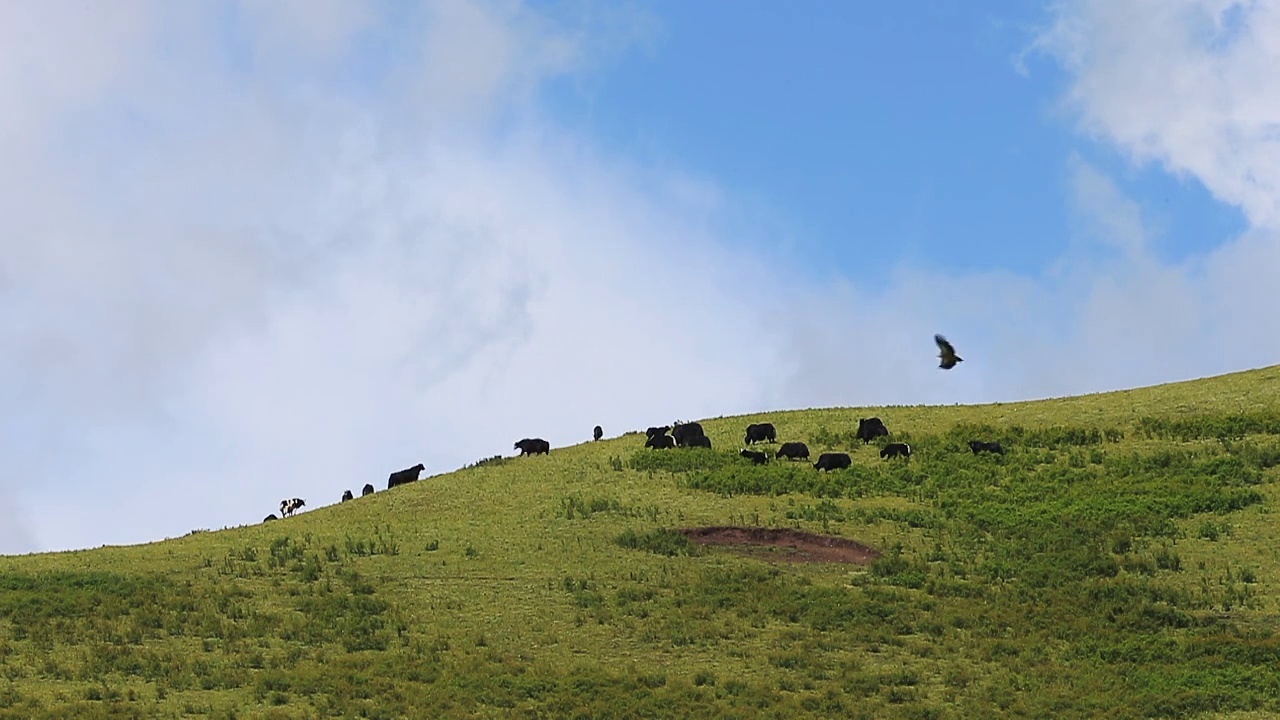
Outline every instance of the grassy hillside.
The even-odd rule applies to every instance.
[[[1280,374],[1280,366],[1214,378],[1077,398],[977,406],[809,410],[703,421],[716,450],[645,451],[639,434],[552,450],[551,455],[493,461],[276,522],[143,545],[0,559],[0,718],[184,717],[251,718],[371,717],[1134,717],[1232,713],[1256,718],[1280,711],[1280,554],[1274,514],[1280,478]],[[870,565],[796,562],[788,552],[696,546],[673,529],[716,525],[789,527],[856,540],[881,551]],[[813,451],[848,450],[855,466],[827,474],[783,461],[756,468],[737,456],[747,422],[773,421],[782,440],[805,440]],[[909,462],[884,460],[852,437],[859,417],[877,415],[915,451]],[[971,455],[967,439],[1001,440],[1005,456]]]

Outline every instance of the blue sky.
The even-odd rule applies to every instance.
[[[870,3],[552,0],[231,0],[206,3],[0,2],[0,118],[0,390],[0,553],[138,542],[257,521],[292,496],[314,509],[420,461],[431,475],[504,452],[520,437],[545,437],[555,448],[587,440],[598,423],[608,436],[674,420],[810,407],[997,402],[1133,387],[1274,364],[1280,356],[1273,287],[1280,260],[1280,100],[1274,89],[1274,59],[1280,52],[1280,6],[1243,0]],[[938,370],[933,333],[950,336],[966,361],[951,372]]]
[[[1057,104],[1067,82],[1055,62],[1029,50],[1036,31],[1051,21],[1045,4],[1024,2],[790,3],[749,0],[742,2],[638,2],[656,17],[658,27],[647,43],[586,77],[565,77],[550,85],[547,99],[560,121],[616,152],[683,165],[715,178],[733,193],[767,204],[797,245],[797,252],[812,273],[831,268],[860,282],[877,283],[886,262],[967,270],[1001,267],[1021,273],[1036,273],[1065,249],[1070,231],[1067,158],[1075,152],[1113,173],[1118,184],[1162,222],[1161,255],[1176,260],[1219,243],[1244,229],[1239,211],[1215,201],[1198,182],[1173,177],[1157,168],[1133,169],[1111,149],[1077,133]]]

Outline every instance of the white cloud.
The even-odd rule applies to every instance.
[[[1254,225],[1280,229],[1280,95],[1275,90],[1274,69],[1280,61],[1280,4],[1245,0],[1064,0],[1054,4],[1053,23],[1037,40],[1037,47],[1057,59],[1070,74],[1072,83],[1065,99],[1085,131],[1111,143],[1138,162],[1157,161],[1172,173],[1196,178],[1221,201],[1240,207]]]
[[[693,171],[628,162],[567,134],[538,110],[538,88],[549,78],[588,71],[619,44],[655,37],[653,19],[628,10],[555,18],[517,3],[438,0],[419,15],[385,17],[386,6],[351,3],[115,4],[105,17],[92,2],[0,6],[0,105],[7,117],[0,143],[0,374],[7,475],[0,475],[0,552],[135,542],[262,519],[283,497],[302,496],[313,509],[420,460],[434,473],[501,452],[522,436],[541,435],[557,446],[585,440],[596,422],[610,435],[674,419],[790,407],[1004,400],[1099,390],[1268,364],[1280,353],[1280,328],[1263,311],[1280,253],[1269,225],[1269,140],[1254,132],[1254,154],[1221,162],[1239,127],[1258,129],[1266,15],[1255,9],[1212,52],[1233,57],[1230,83],[1194,85],[1230,94],[1235,116],[1200,117],[1211,100],[1188,94],[1148,116],[1115,109],[1116,98],[1159,90],[1147,81],[1201,60],[1203,42],[1178,30],[1188,14],[1130,2],[1130,12],[1160,12],[1160,33],[1192,43],[1145,43],[1146,53],[1120,52],[1127,15],[1088,3],[1063,4],[1045,42],[1077,80],[1072,95],[1092,129],[1125,149],[1195,175],[1226,200],[1247,208],[1260,227],[1217,251],[1175,267],[1158,261],[1142,209],[1086,160],[1068,160],[1079,237],[1060,264],[1033,278],[994,269],[961,276],[923,268],[894,268],[884,293],[799,275],[781,241],[772,255],[735,244],[769,208],[748,207]],[[951,336],[966,362],[950,373],[936,368],[933,332]],[[1204,163],[1195,142],[1217,148]],[[236,54],[214,39],[231,36]]]
[[[585,61],[574,42],[549,21],[520,6],[446,1],[429,5],[418,29],[426,48],[416,61],[387,71],[392,88],[371,105],[356,104],[350,89],[321,70],[340,66],[357,33],[383,31],[351,4],[298,30],[283,5],[247,6],[235,31],[255,43],[250,71],[237,65],[195,29],[215,18],[179,25],[143,21],[94,45],[119,70],[89,78],[43,110],[49,119],[71,110],[95,122],[28,124],[23,145],[42,147],[4,178],[30,177],[42,190],[0,212],[8,282],[6,386],[26,399],[25,437],[11,439],[17,482],[4,493],[30,508],[28,523],[46,549],[141,541],[203,527],[258,521],[284,497],[303,496],[313,508],[421,460],[434,473],[501,452],[526,435],[542,435],[558,445],[581,441],[598,422],[612,435],[650,423],[757,407],[772,359],[754,338],[770,282],[759,268],[715,245],[718,192],[695,177],[615,163],[539,120],[533,90],[540,81]],[[31,22],[51,31],[45,42],[58,48],[56,8]],[[491,120],[514,109],[517,129],[498,132]],[[307,70],[308,92],[289,91],[298,69]],[[31,543],[4,535],[0,550],[24,549]],[[168,66],[160,58],[175,44],[187,48]],[[59,150],[81,142],[82,154]]]

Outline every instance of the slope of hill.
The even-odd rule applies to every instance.
[[[1280,366],[1212,378],[1074,398],[977,406],[807,410],[702,421],[716,449],[644,450],[641,433],[554,450],[549,456],[498,459],[280,521],[137,546],[0,558],[0,718],[186,717],[249,718],[371,717],[1125,717],[1280,711],[1280,638],[1277,634],[1280,531],[1272,520],[1280,469]],[[852,540],[877,550],[870,562],[824,562],[790,549],[696,544],[676,530],[712,526],[786,528]],[[736,455],[747,423],[773,421],[781,441],[804,440],[813,452],[849,451],[854,467],[826,473],[783,460],[756,467]],[[877,415],[914,450],[909,461],[887,460],[852,436],[859,417]],[[970,453],[969,439],[999,440],[1008,451],[1002,456]]]

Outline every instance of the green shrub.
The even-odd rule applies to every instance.
[[[642,535],[629,528],[619,535],[614,541],[623,548],[642,550],[658,554],[670,556],[685,555],[696,555],[700,553],[700,548],[682,533],[668,529],[658,529]]]

